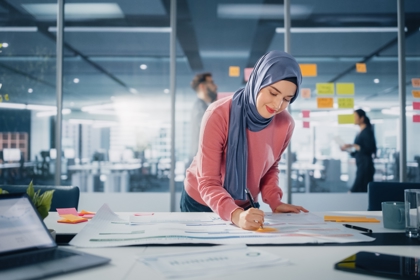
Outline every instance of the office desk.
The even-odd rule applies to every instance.
[[[311,246],[301,245],[297,246],[257,246],[255,247],[290,260],[290,264],[283,266],[277,266],[234,272],[229,275],[214,277],[209,277],[205,279],[248,279],[252,280],[269,278],[294,279],[341,279],[345,280],[370,279],[380,279],[377,278],[334,270],[333,266],[337,262],[359,251],[372,251],[381,253],[396,254],[415,257],[420,257],[420,246],[342,246],[338,245],[332,246],[325,245]],[[187,252],[191,252],[208,248],[208,246],[132,246],[128,247],[104,248],[71,248],[78,250],[111,258],[111,264],[53,278],[62,280],[121,279],[127,280],[136,279],[165,279],[159,273],[135,260],[137,255],[147,256],[145,255]],[[55,228],[58,233],[76,233],[81,230],[86,223],[73,225],[56,223],[58,216],[56,212],[52,212],[45,221],[48,228]],[[332,215],[362,215],[381,219],[381,211],[359,211],[349,212],[324,212],[314,213],[321,216],[325,214]],[[401,230],[391,230],[383,228],[382,223],[353,223],[353,224],[371,228],[375,232],[404,232]],[[130,213],[116,213],[125,216]]]

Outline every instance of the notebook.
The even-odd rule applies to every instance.
[[[20,194],[5,194],[0,195],[0,280],[37,279],[49,276],[58,275],[108,263],[110,259],[85,253],[67,249],[59,248],[49,233],[38,213],[26,193]]]

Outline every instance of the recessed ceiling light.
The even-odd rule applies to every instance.
[[[140,67],[140,69],[144,70],[147,69],[147,65],[145,64],[141,64]]]
[[[78,83],[81,81],[77,78],[76,78],[72,81],[77,84]]]
[[[32,93],[33,91],[32,87],[31,89],[30,87],[28,90],[28,93]]]
[[[164,93],[167,94],[170,92],[169,89],[164,89]]]
[[[1,44],[3,48],[7,48],[9,46],[8,43],[3,43]]]
[[[377,79],[372,80],[375,81],[373,82],[377,84],[381,81],[380,80],[376,78]]]

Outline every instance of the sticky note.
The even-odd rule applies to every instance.
[[[338,115],[338,124],[354,124],[354,114],[346,114],[344,115]]]
[[[420,87],[420,78],[412,78],[411,82],[412,80],[412,86],[415,87]]]
[[[69,214],[77,216],[79,215],[76,209],[74,208],[56,208],[57,211],[59,215],[60,216]]]
[[[420,123],[420,115],[413,115],[413,122],[416,123]]]
[[[302,98],[307,99],[311,98],[311,89],[309,88],[302,88],[300,92],[301,92],[301,94]]]
[[[63,223],[68,223],[73,224],[83,222],[89,221],[87,219],[77,216],[71,214],[67,214],[65,215],[59,216],[63,219],[61,219],[56,222]]]
[[[310,128],[310,122],[306,121],[303,121],[303,128]]]
[[[152,212],[143,212],[141,213],[135,213],[134,216],[150,216],[155,214]]]
[[[317,94],[324,94],[333,95],[334,93],[334,83],[316,83]]]
[[[337,94],[352,95],[353,95],[355,90],[354,83],[336,83],[336,88]]]
[[[299,64],[301,71],[303,77],[316,77],[317,75],[317,65],[315,64]]]
[[[366,217],[362,216],[331,216],[325,215],[324,217],[324,221],[335,222],[360,222],[379,223],[380,221],[380,220],[373,218]]]
[[[338,108],[349,108],[353,109],[354,107],[354,98],[338,98]]]
[[[245,68],[244,71],[244,80],[245,82],[248,81],[253,69],[254,68]]]
[[[229,69],[229,76],[232,77],[239,77],[240,75],[240,67],[236,66],[230,66]]]
[[[415,98],[420,98],[420,90],[412,90],[412,96]]]
[[[95,212],[85,211],[87,210],[81,210],[78,214],[79,216],[90,215],[95,215]]]
[[[268,232],[277,232],[278,230],[278,229],[270,227],[263,227],[265,228],[260,228],[255,231],[258,232],[265,233]]]
[[[413,109],[416,110],[420,110],[420,102],[413,102]]]
[[[6,94],[4,96],[5,101],[9,101],[9,96],[10,95]]]
[[[356,63],[356,72],[361,73],[365,73],[367,72],[367,68],[365,63]]]
[[[333,98],[317,98],[317,108],[333,108]]]
[[[310,116],[310,111],[308,110],[302,110],[302,117],[305,118],[309,118]]]
[[[3,98],[1,94],[0,96],[0,102],[4,101],[3,100]]]

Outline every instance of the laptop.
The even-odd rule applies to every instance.
[[[50,276],[63,274],[108,263],[110,259],[72,250],[60,248],[56,244],[26,193],[20,194],[0,194],[0,280],[36,279],[43,278]]]

